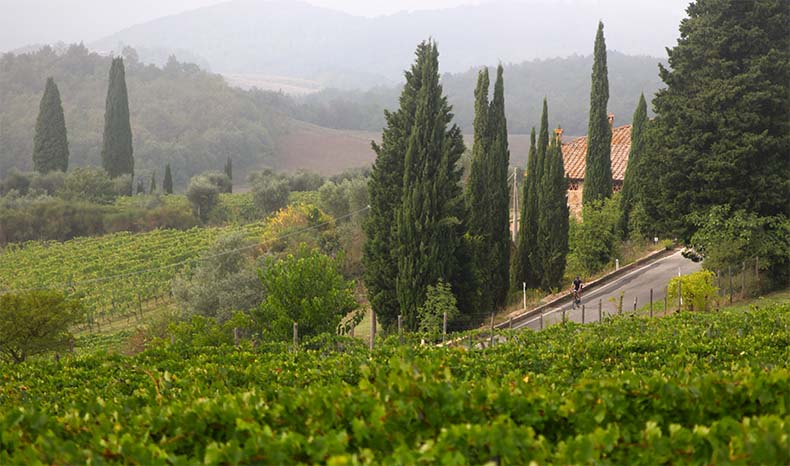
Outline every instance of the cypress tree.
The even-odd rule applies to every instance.
[[[599,23],[594,49],[594,61],[593,65],[589,120],[585,175],[583,191],[583,203],[587,204],[592,201],[604,199],[612,196],[611,148],[612,130],[608,118],[607,107],[609,96],[609,91],[606,48],[602,22]]]
[[[619,225],[619,229],[623,238],[629,237],[629,225],[630,215],[634,207],[640,200],[639,185],[646,181],[644,175],[640,169],[640,161],[645,149],[645,131],[648,123],[646,102],[643,93],[640,98],[634,114],[631,132],[631,146],[622,190],[620,207],[621,215]]]
[[[543,269],[543,263],[538,246],[538,230],[539,218],[546,206],[543,205],[543,199],[540,195],[542,187],[542,179],[546,172],[546,161],[549,142],[548,113],[548,108],[547,99],[544,97],[540,131],[537,142],[536,155],[535,177],[531,186],[533,198],[529,200],[532,215],[527,220],[529,223],[531,244],[536,245],[528,251],[533,280],[530,285],[533,287],[538,287],[542,285]]]
[[[142,179],[139,179],[138,182],[137,187],[136,194],[141,195],[141,194],[145,194],[144,184]]]
[[[438,52],[435,42],[427,42],[428,53],[422,55],[421,84],[416,100],[416,109],[404,161],[402,201],[396,215],[395,251],[398,259],[397,298],[408,329],[416,329],[418,325],[417,312],[425,301],[427,288],[441,280],[449,281],[459,273],[456,258],[461,241],[460,226],[463,209],[463,194],[460,187],[461,172],[456,164],[464,151],[462,133],[456,125],[449,126],[452,118],[451,109],[439,83]]]
[[[490,263],[492,268],[492,281],[490,289],[494,292],[495,306],[500,307],[505,305],[509,288],[509,275],[511,244],[511,239],[509,227],[509,190],[508,186],[509,154],[507,123],[505,111],[503,67],[500,63],[497,70],[497,77],[494,88],[493,98],[491,103],[489,120],[490,140],[489,173],[487,187],[490,193],[489,210],[490,222],[489,222],[491,249]]]
[[[530,147],[528,155],[526,174],[526,179],[522,186],[520,217],[520,228],[518,232],[516,255],[514,259],[513,274],[514,287],[518,288],[523,283],[527,283],[528,286],[533,287],[535,282],[535,278],[532,272],[530,260],[530,251],[535,247],[537,235],[537,199],[536,195],[537,165],[536,132],[533,126],[530,137]]]
[[[544,172],[544,164],[549,143],[549,136],[548,109],[547,98],[544,97],[540,127],[537,144],[537,159],[536,172],[538,175],[538,180]]]
[[[539,213],[538,224],[538,255],[541,261],[541,287],[547,291],[558,288],[561,284],[565,269],[568,250],[569,210],[567,203],[567,185],[562,154],[561,144],[558,138],[553,138],[548,149],[539,194],[542,209]]]
[[[152,173],[151,180],[149,188],[149,194],[154,194],[156,191],[156,173],[155,169]]]
[[[423,76],[422,68],[431,50],[430,44],[422,43],[417,48],[415,62],[405,74],[406,81],[399,100],[400,106],[396,112],[385,111],[386,126],[383,132],[381,145],[373,142],[372,146],[377,155],[368,183],[370,211],[364,226],[367,238],[364,247],[363,262],[365,266],[364,278],[371,306],[382,326],[390,329],[397,321],[397,317],[400,311],[396,289],[396,283],[398,275],[398,257],[396,252],[395,235],[396,212],[401,208],[404,176],[404,159],[413,125],[417,94],[420,90]]]
[[[231,181],[228,192],[232,194],[232,183],[233,179],[232,168],[232,160],[230,156],[228,156],[224,169],[225,173],[228,177],[229,180]]]
[[[165,173],[164,175],[162,188],[164,193],[169,194],[173,194],[173,184],[170,165],[171,164],[167,163],[165,169]]]
[[[110,71],[108,91],[106,101],[102,154],[102,166],[112,179],[124,174],[133,174],[134,168],[134,163],[127,88],[126,86],[123,60],[121,57],[113,59]]]
[[[47,79],[44,93],[40,102],[39,112],[35,129],[33,157],[34,169],[40,173],[46,173],[55,170],[66,171],[68,167],[69,152],[64,114],[59,91],[54,79],[51,77]]]

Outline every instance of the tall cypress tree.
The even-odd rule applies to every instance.
[[[491,288],[494,294],[494,302],[497,307],[501,307],[505,305],[509,287],[509,277],[511,242],[511,237],[509,229],[509,190],[508,186],[509,152],[507,124],[505,110],[503,67],[500,63],[497,70],[497,78],[495,83],[493,97],[490,108],[489,124],[490,140],[490,165],[487,187],[489,191],[489,214],[491,219],[489,223],[491,247],[491,254],[490,261],[492,268],[492,279]]]
[[[54,79],[51,77],[46,80],[45,90],[41,100],[35,130],[33,155],[34,169],[40,173],[46,173],[54,170],[67,171],[69,153],[64,114],[59,91]]]
[[[583,189],[583,203],[587,205],[590,201],[605,199],[612,195],[611,149],[612,129],[609,123],[607,109],[609,92],[606,47],[603,29],[603,23],[600,21],[595,41],[590,105],[585,177]]]
[[[111,65],[105,112],[105,123],[103,136],[102,159],[103,169],[113,178],[125,174],[133,175],[134,169],[134,163],[127,88],[126,85],[123,58],[114,58]]]
[[[398,273],[398,258],[396,250],[395,235],[396,212],[401,208],[404,177],[404,158],[414,122],[417,95],[421,88],[423,76],[422,68],[431,52],[431,44],[421,43],[416,50],[416,61],[405,74],[406,81],[399,100],[400,106],[396,112],[384,111],[387,124],[383,132],[381,144],[371,143],[377,155],[368,184],[370,212],[364,225],[366,236],[363,260],[365,266],[364,278],[371,306],[382,326],[389,329],[396,323],[400,309],[396,288]]]
[[[645,131],[648,123],[646,102],[643,93],[640,98],[634,114],[631,132],[631,146],[621,196],[621,202],[620,206],[621,216],[619,224],[619,229],[624,239],[629,236],[629,222],[632,210],[637,203],[640,202],[640,195],[639,190],[640,184],[646,181],[644,175],[640,169],[640,164],[641,158],[645,150]]]
[[[233,178],[232,164],[232,160],[230,156],[228,156],[224,169],[225,173],[228,177],[228,178],[231,182],[229,188],[229,193],[232,193],[233,188],[232,184]]]
[[[530,288],[534,286],[535,281],[530,262],[530,253],[535,246],[537,235],[537,199],[536,194],[537,166],[536,132],[533,126],[530,137],[530,146],[527,163],[526,179],[523,185],[521,197],[520,226],[518,233],[516,254],[513,267],[513,281],[516,288],[525,282]]]
[[[538,222],[538,255],[541,261],[541,287],[545,290],[555,289],[561,285],[565,269],[568,250],[569,210],[567,202],[567,182],[565,174],[561,145],[559,138],[553,138],[548,149],[539,194],[542,209],[539,213]]]
[[[416,109],[404,161],[402,202],[396,216],[395,248],[398,260],[397,298],[408,329],[416,329],[418,324],[417,310],[425,301],[427,286],[442,280],[449,281],[459,272],[455,258],[461,243],[460,225],[463,208],[463,198],[460,186],[461,171],[456,165],[464,150],[462,133],[456,125],[448,127],[452,118],[451,109],[439,83],[438,52],[435,42],[427,42],[429,52],[422,57],[421,84],[416,100]]]
[[[165,173],[164,175],[162,188],[164,193],[169,194],[173,194],[173,183],[170,165],[171,164],[167,163],[165,169]]]
[[[155,169],[152,173],[149,189],[149,194],[154,194],[156,191],[156,172]]]
[[[532,243],[535,247],[528,251],[529,259],[533,278],[532,287],[537,287],[541,286],[543,274],[543,263],[538,246],[538,228],[539,218],[546,206],[543,205],[543,199],[540,195],[542,187],[542,180],[546,172],[546,163],[549,140],[548,115],[548,108],[547,99],[544,97],[540,131],[537,142],[536,157],[535,177],[531,186],[533,197],[528,202],[532,203],[530,214],[532,214],[527,220],[530,224],[531,231],[529,232]]]
[[[536,173],[538,173],[538,178],[540,178],[544,172],[544,164],[549,143],[549,131],[547,98],[544,96],[543,104],[540,128],[537,143],[537,158]]]

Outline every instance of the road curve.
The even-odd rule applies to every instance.
[[[639,308],[648,303],[652,287],[654,302],[663,301],[666,293],[666,286],[670,279],[679,273],[685,275],[701,270],[701,264],[685,259],[679,251],[675,253],[638,268],[610,282],[583,294],[582,302],[585,306],[585,322],[597,321],[599,299],[602,303],[602,313],[604,317],[617,312],[616,308],[621,292],[623,293],[623,311],[632,310],[635,296]],[[560,306],[553,307],[544,311],[544,326],[560,322],[562,318],[562,310],[566,310],[566,319],[582,323],[582,308],[572,309],[570,303],[566,303]],[[532,319],[513,326],[515,328],[523,328],[540,329],[540,318],[537,316]],[[670,300],[669,308],[672,309],[676,298]]]

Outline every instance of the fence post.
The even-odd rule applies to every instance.
[[[513,318],[514,317],[510,316],[509,321],[509,329],[513,330]]]
[[[240,344],[240,339],[239,328],[235,327],[233,329],[234,340],[234,344],[237,348]]]
[[[585,305],[582,305],[582,322],[584,325],[585,321]]]
[[[544,328],[544,315],[542,311],[541,310],[540,317],[540,330],[543,330]]]
[[[566,322],[566,311],[564,308],[562,311],[562,323],[565,324]]]
[[[624,293],[620,295],[619,300],[619,305],[617,310],[618,314],[622,314],[623,308]]]
[[[601,322],[602,320],[602,299],[599,299],[598,308],[598,321]]]
[[[755,281],[757,294],[759,295],[761,291],[760,285],[759,272],[759,257],[758,255],[755,259]]]
[[[491,313],[490,328],[490,342],[489,346],[493,346],[494,338],[494,313]]]
[[[730,266],[728,267],[729,283],[729,302],[731,306],[733,303],[733,290],[732,271],[732,267]]]
[[[374,345],[376,334],[376,317],[375,313],[376,312],[371,309],[371,332],[370,336],[369,349],[372,350],[374,349]]]
[[[447,328],[447,312],[443,312],[443,318],[442,337],[442,343],[444,344],[446,340]]]
[[[744,261],[742,266],[741,281],[741,299],[745,299],[746,295],[746,281],[745,277],[746,273],[746,261]]]
[[[653,318],[653,290],[651,287],[650,291],[649,295],[650,295],[649,313],[649,317],[652,318]]]
[[[402,346],[404,342],[404,338],[402,326],[402,316],[403,315],[399,314],[397,320],[399,339],[400,343]]]
[[[636,295],[634,298],[633,311],[636,312],[637,310],[638,297]]]
[[[679,277],[678,284],[678,313],[680,313],[682,309],[682,281]]]
[[[668,284],[665,291],[664,308],[664,316],[666,317],[668,313],[668,294],[669,286]]]
[[[298,323],[294,321],[293,326],[293,345],[295,352],[298,348]]]

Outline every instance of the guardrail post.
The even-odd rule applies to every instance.
[[[509,321],[509,329],[513,330],[513,318],[514,317],[510,316]]]
[[[651,287],[650,291],[650,295],[649,316],[651,318],[653,318],[653,290]]]
[[[634,298],[633,311],[636,312],[637,310],[638,297],[636,295]]]
[[[585,305],[582,305],[582,322],[584,325],[585,321]]]

